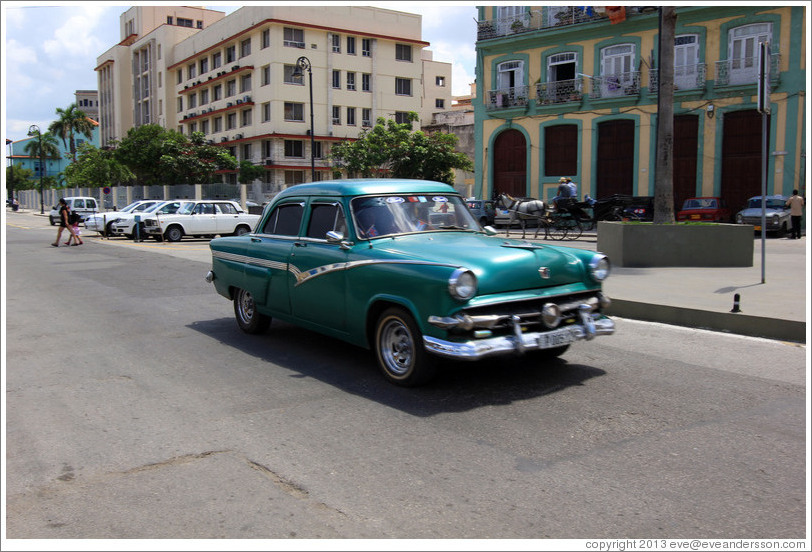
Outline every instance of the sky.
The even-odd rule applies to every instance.
[[[44,129],[56,118],[55,111],[57,107],[65,108],[75,101],[75,90],[97,90],[96,58],[119,42],[119,17],[126,9],[140,2],[14,1],[3,0],[0,4],[0,23],[2,27],[2,130],[4,137],[15,141],[26,138],[29,126],[35,124]],[[429,42],[434,60],[452,63],[452,94],[468,95],[475,76],[476,7],[474,3],[459,2],[385,1],[371,2],[342,2],[348,4],[375,6],[423,15],[423,40]],[[273,3],[269,2],[234,2],[220,1],[215,4],[152,1],[139,4],[200,5],[229,14],[243,5]],[[313,5],[324,5],[332,1],[323,0]]]

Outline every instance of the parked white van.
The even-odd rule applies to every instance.
[[[99,212],[98,202],[94,197],[64,197],[66,202],[71,211],[78,213],[82,220],[89,215]],[[58,224],[60,218],[59,211],[59,205],[55,205],[51,210],[49,216],[50,223],[52,226]]]

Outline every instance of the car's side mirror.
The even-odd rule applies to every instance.
[[[351,244],[344,239],[343,233],[335,231],[328,231],[326,235],[327,242],[330,244],[339,245],[343,249],[349,249]]]
[[[498,235],[498,232],[494,227],[490,226],[485,226],[484,229],[486,235],[490,236],[494,236]]]

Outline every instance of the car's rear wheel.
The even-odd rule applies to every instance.
[[[239,289],[235,292],[233,301],[234,305],[235,318],[240,329],[249,334],[256,334],[265,332],[268,328],[271,322],[271,318],[258,312],[253,297],[251,293],[243,289]]]
[[[239,225],[235,230],[233,234],[233,235],[237,236],[241,236],[250,233],[250,228],[246,226],[242,225]]]
[[[167,241],[174,242],[180,241],[183,235],[183,230],[178,226],[175,225],[168,227],[164,234]]]
[[[398,307],[393,307],[384,311],[377,320],[375,335],[375,350],[378,363],[384,375],[389,381],[398,385],[410,387],[422,384],[430,380],[435,375],[435,363],[433,358],[424,350],[422,334],[411,315],[403,309]]]

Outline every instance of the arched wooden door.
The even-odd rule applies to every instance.
[[[674,137],[673,158],[673,189],[675,201],[674,206],[676,212],[680,210],[685,200],[698,194],[697,187],[697,163],[699,119],[697,115],[680,115],[674,117]]]
[[[596,195],[598,199],[617,194],[633,195],[634,181],[634,159],[635,121],[626,119],[615,120],[598,123],[598,147],[597,156]]]
[[[515,197],[525,197],[527,193],[527,176],[526,169],[527,150],[525,136],[516,129],[509,129],[499,134],[494,142],[493,161],[493,179],[494,195],[505,193]]]
[[[723,127],[721,193],[734,213],[744,208],[749,197],[761,195],[762,173],[762,115],[755,110],[742,110],[724,114]]]

